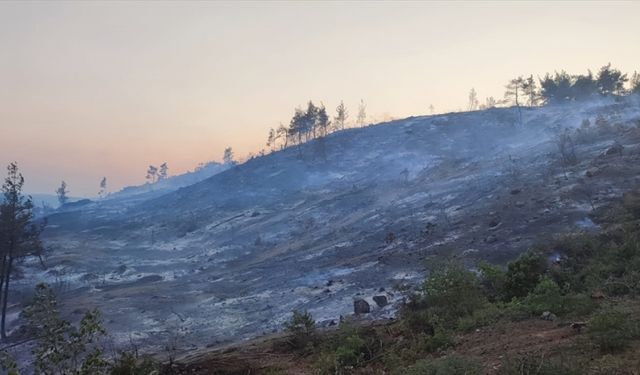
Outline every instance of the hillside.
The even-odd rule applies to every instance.
[[[330,325],[353,312],[353,298],[364,298],[373,306],[372,296],[385,295],[391,304],[373,310],[366,318],[392,317],[402,296],[397,290],[415,287],[424,277],[429,266],[437,257],[454,255],[470,265],[482,258],[500,263],[512,259],[539,240],[557,233],[599,229],[589,218],[590,211],[622,195],[637,183],[638,172],[640,101],[632,96],[616,100],[610,99],[523,110],[523,124],[518,124],[516,109],[501,109],[410,118],[359,129],[344,130],[315,141],[254,159],[205,180],[149,200],[122,205],[115,201],[91,204],[79,210],[51,215],[43,240],[55,249],[46,261],[50,269],[42,271],[35,260],[25,263],[25,277],[18,282],[25,296],[37,281],[48,280],[57,288],[69,316],[82,308],[99,307],[108,319],[106,325],[119,346],[133,341],[146,350],[157,351],[172,339],[184,351],[236,341],[280,329],[293,309],[308,309],[321,325]],[[572,138],[563,159],[558,144],[567,128]],[[14,304],[12,325],[17,328],[18,306]],[[583,121],[588,119],[591,126],[581,128]]]

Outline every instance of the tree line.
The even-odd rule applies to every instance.
[[[270,128],[268,133],[266,145],[272,151],[285,148],[292,145],[299,145],[314,139],[320,139],[333,132],[345,129],[349,124],[349,112],[342,100],[336,108],[334,117],[331,119],[324,104],[316,105],[313,101],[309,101],[305,108],[296,108],[288,126],[282,124],[276,129]],[[355,121],[355,125],[361,127],[365,125],[367,120],[366,105],[362,99],[359,104]]]
[[[505,87],[504,97],[501,101],[489,96],[484,103],[480,103],[476,90],[472,88],[469,92],[467,110],[487,109],[503,105],[512,105],[518,107],[524,106],[531,107],[549,104],[559,104],[567,102],[584,100],[599,96],[619,96],[631,94],[640,94],[640,73],[635,72],[630,76],[613,67],[609,64],[601,67],[596,75],[589,69],[586,74],[570,74],[563,70],[554,72],[553,74],[547,73],[543,76],[536,79],[533,75],[526,76],[519,76],[510,80]]]

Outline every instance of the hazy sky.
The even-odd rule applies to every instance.
[[[359,99],[366,101],[369,116],[375,119],[425,114],[432,103],[438,113],[465,107],[469,88],[474,87],[483,101],[485,96],[502,97],[504,83],[514,76],[531,73],[537,75],[560,68],[576,74],[611,62],[625,72],[640,70],[640,2],[566,2],[510,3],[352,2],[52,2],[5,2],[0,2],[0,164],[18,161],[25,175],[29,192],[52,192],[63,178],[75,195],[96,195],[101,176],[107,176],[112,191],[128,184],[143,183],[146,166],[167,161],[173,174],[194,168],[200,161],[220,160],[224,146],[231,145],[239,156],[262,149],[268,129],[289,121],[294,108],[309,100],[322,101],[332,111],[342,98],[354,117]]]

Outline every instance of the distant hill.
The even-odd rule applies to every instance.
[[[215,162],[209,162],[194,170],[183,174],[172,176],[168,178],[152,184],[146,184],[135,186],[128,186],[117,192],[109,195],[106,199],[109,200],[119,199],[136,200],[142,200],[149,199],[163,195],[183,187],[189,186],[213,176],[228,169],[228,165]]]
[[[57,196],[54,194],[30,194],[32,198],[33,202],[36,207],[41,207],[43,204],[49,206],[54,209],[60,207],[59,202]],[[84,199],[86,198],[81,197],[77,197],[69,197],[69,202],[72,202]]]

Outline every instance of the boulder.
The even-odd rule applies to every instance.
[[[615,143],[615,144],[608,148],[605,153],[607,155],[622,154],[623,149],[624,151],[624,146],[619,143]]]
[[[365,314],[369,313],[371,309],[369,304],[366,300],[359,298],[358,298],[354,300],[354,313],[357,314]]]
[[[606,298],[605,294],[601,291],[596,291],[592,293],[590,297],[593,299],[604,299]]]
[[[549,311],[546,311],[542,313],[540,318],[543,320],[551,321],[555,321],[557,318],[557,316]]]
[[[501,222],[500,218],[495,217],[491,219],[488,224],[489,228],[493,229],[494,228],[498,227],[501,223]]]
[[[600,168],[595,167],[589,169],[585,172],[585,176],[589,178],[593,177],[600,173]]]
[[[486,237],[484,241],[489,244],[494,243],[498,241],[497,237],[493,235],[490,235]]]
[[[373,301],[380,307],[383,307],[387,305],[388,304],[388,300],[386,296],[384,295],[377,295],[373,297]]]

